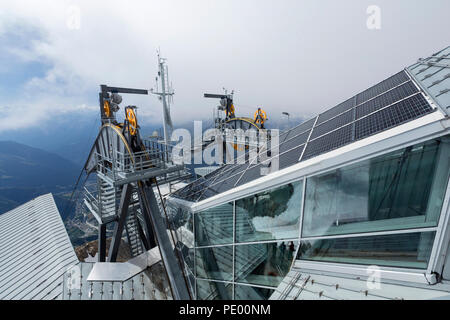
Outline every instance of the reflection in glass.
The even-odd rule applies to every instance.
[[[197,300],[232,300],[232,289],[233,285],[228,283],[215,282],[209,281],[197,280]]]
[[[297,182],[283,186],[279,188],[267,191],[236,201],[236,242],[247,242],[264,240],[298,238],[299,230],[299,217],[300,217],[303,182]]]
[[[233,203],[227,203],[199,212],[195,214],[195,228],[196,242],[197,246],[205,246],[217,244],[229,244],[233,242]]]
[[[294,257],[297,244],[292,241],[287,241],[283,242],[258,244],[238,245],[235,248],[236,261],[235,262],[235,278],[237,282],[277,287],[289,270]]]
[[[176,245],[177,249],[181,252],[183,259],[186,265],[193,274],[194,270],[194,245],[193,222],[193,216],[190,210],[178,205],[174,204],[169,204],[168,209],[168,213],[170,224],[171,229],[175,231],[174,234],[176,238]]]
[[[422,233],[412,233],[362,237],[327,239],[307,241],[302,241],[298,252],[297,259],[344,263],[386,266],[425,269],[427,266],[432,249],[435,232],[426,232]]]
[[[223,246],[219,247],[197,248],[196,251],[196,265],[197,277],[206,279],[223,280],[232,280],[233,260],[233,246]]]
[[[271,289],[261,288],[242,285],[235,285],[235,300],[268,300],[275,290]]]
[[[302,237],[403,229],[432,227],[437,225],[446,187],[448,172],[449,145],[444,138],[430,141],[416,146],[410,147],[385,155],[307,179]]]

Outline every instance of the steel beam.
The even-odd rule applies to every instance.
[[[105,85],[101,85],[101,88],[102,92],[120,93],[129,94],[139,94],[148,95],[148,90],[138,89],[127,88],[115,87],[110,87]]]
[[[118,186],[129,183],[135,182],[141,180],[145,180],[156,177],[160,177],[165,175],[169,173],[180,171],[184,171],[185,169],[184,165],[177,165],[169,168],[159,169],[149,169],[141,171],[133,172],[134,173],[125,174],[125,178],[119,179],[113,182],[114,186]]]
[[[223,94],[211,94],[205,93],[204,96],[204,98],[212,98],[225,99],[230,97],[229,95]]]
[[[129,205],[132,193],[132,188],[130,184],[125,184],[122,190],[121,198],[119,206],[118,215],[118,220],[115,226],[113,235],[108,254],[108,262],[116,262],[120,244],[126,219],[128,212]]]
[[[98,229],[99,234],[98,239],[98,262],[106,262],[106,224],[99,224]]]
[[[168,277],[172,291],[173,299],[178,300],[189,300],[191,299],[188,288],[187,279],[184,278],[183,271],[183,266],[181,266],[175,255],[174,249],[167,233],[167,228],[160,211],[152,186],[147,186],[142,182],[137,183],[143,195],[142,201],[147,210],[143,210],[144,214],[149,214],[149,217],[152,223],[153,230],[156,237],[161,255]]]
[[[138,232],[143,244],[146,251],[150,251],[149,250],[153,248],[156,246],[154,246],[151,248],[150,242],[148,240],[145,234],[141,225],[141,223],[139,219],[136,219],[137,223]]]
[[[150,212],[146,211],[148,210],[144,203],[143,198],[144,200],[145,195],[142,188],[138,188],[138,196],[140,204],[142,217],[143,215],[145,225],[144,225],[147,236],[145,240],[147,240],[147,246],[151,249],[157,246],[157,244],[155,240],[155,236],[153,230],[152,223],[150,219]]]

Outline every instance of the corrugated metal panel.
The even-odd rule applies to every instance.
[[[77,258],[51,193],[39,197],[0,216],[0,299],[26,300],[59,299],[62,295],[62,278],[65,271],[78,262]]]
[[[356,278],[348,278],[331,275],[317,274],[308,270],[299,269],[294,267],[286,276],[270,298],[270,300],[422,300],[448,298],[449,292],[435,288],[415,287],[402,284],[393,284],[380,282],[379,286],[368,285],[366,280]]]
[[[84,263],[79,263],[68,270],[63,277],[63,300],[165,300],[172,299],[169,284],[161,262],[157,263],[137,274],[125,281],[86,281],[95,263]]]
[[[439,105],[442,111],[448,115],[449,115],[450,111],[450,47],[447,48],[427,58],[418,60],[418,62],[407,69],[412,76],[420,85]]]

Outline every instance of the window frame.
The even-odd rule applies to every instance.
[[[407,233],[416,232],[432,231],[436,232],[427,268],[423,269],[419,269],[425,277],[427,284],[432,284],[437,282],[434,272],[442,271],[438,267],[443,264],[444,257],[442,257],[442,252],[445,256],[445,251],[447,247],[444,243],[445,239],[449,240],[450,236],[448,230],[450,227],[450,171],[448,174],[446,188],[438,221],[435,227],[403,229],[388,231],[379,231],[339,235],[334,235],[315,237],[302,237],[302,231],[303,223],[300,224],[299,237],[299,241],[306,240],[330,239],[339,238],[345,238],[361,236],[370,236]],[[321,175],[330,172],[365,161],[394,152],[435,139],[450,139],[450,134],[440,134],[405,143],[395,148],[386,149],[382,152],[362,157],[341,165],[318,171],[303,177],[305,183],[304,190],[304,195],[301,216],[303,222],[304,212],[304,203],[306,199],[306,194],[307,180],[315,176]],[[302,260],[311,264],[318,263],[329,263],[330,265],[349,266],[348,272],[344,272],[346,268],[342,269],[343,273],[347,273],[351,274],[355,267],[360,269],[367,270],[367,265],[344,263],[321,262]],[[398,267],[379,266],[380,270],[388,271],[390,269],[399,270],[403,270],[404,273],[408,273],[408,270],[414,270]],[[294,259],[293,267],[294,266],[297,259]]]
[[[444,191],[444,196],[438,218],[433,224],[432,226],[406,227],[396,229],[396,227],[391,229],[376,231],[368,229],[366,231],[342,233],[333,233],[326,235],[311,235],[302,237],[303,239],[308,240],[310,239],[315,240],[324,238],[333,238],[352,237],[353,235],[357,235],[361,236],[365,235],[369,236],[375,234],[383,235],[386,234],[390,234],[390,231],[405,231],[415,230],[420,231],[425,229],[430,230],[437,229],[439,225],[440,219],[443,212],[442,210],[446,199],[446,191]],[[305,195],[303,199],[302,218],[305,218],[305,204],[307,200],[307,190],[309,181],[313,178],[326,175],[331,174],[339,170],[345,171],[346,168],[351,170],[360,167],[356,166],[358,163],[369,162],[370,160],[385,156],[391,153],[401,151],[408,147],[407,145],[405,147],[392,151],[386,153],[382,155],[375,156],[371,158],[362,160],[355,163],[350,164],[308,176],[305,179],[305,184],[304,188]],[[381,222],[383,220],[389,221],[390,220],[400,219],[406,217],[402,217],[398,218],[362,221],[357,223]],[[425,215],[418,215],[405,218],[419,217],[427,217],[426,213]],[[450,166],[446,173],[450,178]],[[303,224],[300,231],[301,237],[303,234]],[[449,183],[448,181],[443,185],[446,189]],[[417,143],[409,146],[415,146],[422,143]],[[431,192],[428,200],[429,201],[431,196]],[[438,163],[437,161],[435,171]],[[434,175],[433,180],[434,182],[435,177]],[[365,167],[368,164],[364,164]],[[350,167],[355,166],[354,168]]]

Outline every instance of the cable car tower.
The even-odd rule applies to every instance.
[[[122,102],[122,94],[131,94],[148,95],[148,90],[112,87],[102,84],[99,96],[101,119],[101,128],[92,148],[84,168],[87,174],[96,176],[95,190],[85,189],[85,204],[98,222],[98,262],[116,262],[120,243],[124,237],[130,248],[133,257],[140,255],[146,251],[158,246],[169,281],[174,299],[191,299],[181,255],[177,248],[177,242],[172,232],[168,233],[169,221],[159,188],[160,184],[181,180],[189,176],[183,165],[177,165],[172,162],[170,146],[153,141],[143,140],[140,135],[136,106],[126,106],[124,121],[120,123],[116,118]],[[106,248],[107,230],[112,231],[108,254]]]

